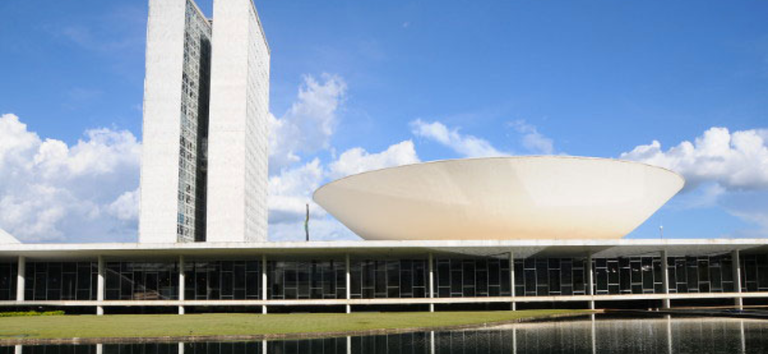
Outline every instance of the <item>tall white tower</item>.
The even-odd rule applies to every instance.
[[[268,135],[268,105],[270,62],[270,51],[253,0],[215,0],[213,11],[213,36],[208,163],[207,225],[206,240],[210,242],[251,242],[267,240]]]
[[[146,52],[146,73],[144,89],[143,122],[143,152],[141,174],[141,189],[139,243],[164,243],[200,241],[205,239],[205,177],[205,150],[207,133],[210,73],[211,39],[212,33],[211,24],[192,0],[150,0]]]

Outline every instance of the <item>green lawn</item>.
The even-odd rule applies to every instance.
[[[0,318],[0,339],[20,336],[32,339],[75,338],[193,336],[257,335],[337,332],[469,325],[507,321],[523,318],[585,312],[577,310],[530,310],[526,311],[445,312],[365,313],[339,314],[197,314],[180,316],[176,315],[108,315],[104,316],[78,315]]]

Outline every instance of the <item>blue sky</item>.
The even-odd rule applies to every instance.
[[[629,158],[662,165],[679,171],[693,183],[630,236],[658,237],[658,226],[663,223],[666,237],[768,237],[768,34],[768,3],[757,1],[706,2],[526,1],[260,1],[256,4],[272,50],[271,103],[276,143],[271,161],[271,238],[301,240],[300,210],[314,186],[351,172],[412,162],[493,154],[560,154]],[[27,241],[112,241],[135,239],[138,175],[147,1],[73,1],[6,0],[0,3],[0,82],[0,137],[18,145],[0,143],[0,177],[15,181],[0,182],[0,227]],[[321,210],[315,210],[313,225],[320,236],[332,239],[354,237]],[[131,156],[107,167],[98,162],[112,154]],[[201,0],[198,5],[210,16],[211,1]]]

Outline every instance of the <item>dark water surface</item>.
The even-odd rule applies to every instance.
[[[181,343],[78,345],[57,345],[0,347],[0,354],[210,354],[313,353],[395,353],[399,354],[462,353],[713,353],[768,353],[768,321],[715,318],[603,319],[592,319],[514,324],[479,330],[432,332],[320,339],[238,342]]]

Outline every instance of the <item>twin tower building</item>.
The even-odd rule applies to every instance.
[[[268,115],[270,52],[253,0],[213,0],[213,19],[208,19],[192,0],[150,0],[146,52],[146,70],[143,112],[143,151],[141,178],[139,243],[213,242],[254,242],[267,240],[268,136]]]

